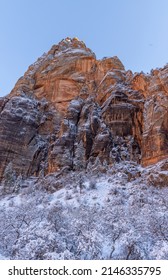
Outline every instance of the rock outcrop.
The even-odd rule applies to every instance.
[[[66,38],[37,60],[18,81],[9,95],[0,99],[0,180],[2,180],[7,166],[11,163],[17,175],[29,176],[34,175],[42,176],[59,170],[65,167],[70,170],[76,170],[96,168],[97,165],[106,166],[121,161],[135,161],[146,166],[155,163],[168,156],[168,65],[161,69],[153,70],[150,74],[134,73],[125,70],[123,65],[117,57],[107,58],[96,60],[95,54],[80,41],[76,38],[72,39]]]

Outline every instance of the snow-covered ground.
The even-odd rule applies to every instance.
[[[20,188],[19,193],[4,194],[1,191],[0,204],[0,259],[111,259],[168,259],[168,187],[164,185],[153,186],[151,182],[152,174],[157,175],[160,171],[154,173],[152,167],[148,169],[144,169],[134,164],[127,163],[115,165],[104,174],[95,173],[73,172],[68,173],[61,177],[56,174],[48,175],[46,178],[24,182],[24,188]]]

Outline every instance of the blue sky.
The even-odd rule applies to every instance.
[[[57,43],[65,37],[77,37],[82,40],[95,52],[98,60],[105,56],[112,56],[117,55],[124,64],[126,69],[130,69],[134,72],[139,71],[149,72],[152,68],[163,67],[168,61],[168,0],[67,0],[4,0],[0,0],[0,68],[0,96],[6,95],[12,89],[18,78],[24,74],[30,64],[34,62],[37,58],[50,49],[52,45]]]

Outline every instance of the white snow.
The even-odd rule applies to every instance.
[[[86,49],[76,48],[77,49],[71,48],[66,48],[66,50],[60,51],[55,53],[55,57],[57,57],[61,56],[65,54],[69,54],[67,55],[72,54],[79,54],[77,53],[82,54],[88,55],[91,53],[85,50]]]

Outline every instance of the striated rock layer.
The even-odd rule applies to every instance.
[[[75,170],[95,168],[102,166],[113,165],[114,162],[127,161],[135,161],[146,166],[168,157],[168,65],[161,69],[153,70],[150,74],[134,73],[125,70],[123,65],[117,57],[107,58],[96,60],[95,54],[80,41],[76,38],[72,39],[66,38],[37,60],[18,81],[9,95],[0,99],[0,179],[2,179],[6,168],[11,163],[16,174],[25,176],[36,175],[43,175],[57,171],[63,168]]]

